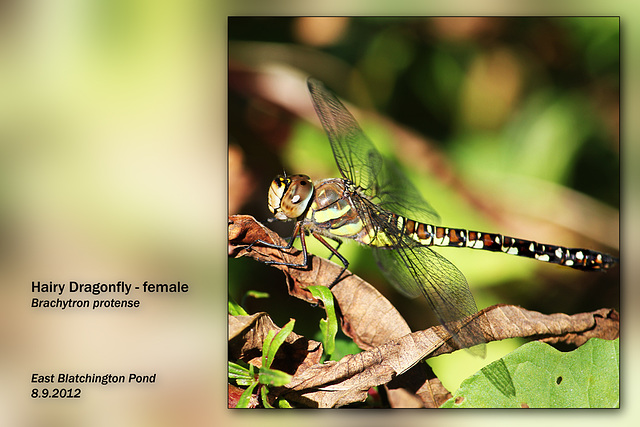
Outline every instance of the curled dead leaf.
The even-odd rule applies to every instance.
[[[426,356],[434,356],[451,351],[450,340],[443,341],[442,336],[447,332],[441,325],[429,329],[412,333],[358,354],[346,356],[338,362],[314,366],[297,374],[286,388],[292,391],[283,393],[285,397],[294,400],[299,396],[317,402],[320,407],[340,406],[366,398],[366,392],[369,388],[382,384],[386,384],[409,369]],[[474,316],[470,321],[477,321],[481,316],[485,316],[491,330],[486,332],[487,341],[498,340],[513,337],[555,339],[559,340],[570,339],[586,334],[590,336],[609,336],[616,329],[618,314],[612,309],[603,309],[588,313],[581,313],[571,316],[563,314],[546,315],[510,305],[499,305],[483,310],[480,316]]]
[[[229,357],[234,360],[242,360],[260,367],[263,342],[269,331],[273,330],[277,333],[281,328],[277,327],[266,313],[257,313],[250,316],[228,316],[229,336]],[[288,373],[292,375],[307,368],[318,364],[322,353],[322,344],[316,341],[310,340],[293,332],[287,338],[277,353],[271,367]]]

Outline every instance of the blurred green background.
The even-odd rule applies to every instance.
[[[304,81],[308,75],[319,78],[342,97],[381,152],[397,159],[428,202],[440,213],[443,225],[493,232],[569,247],[585,247],[619,255],[620,157],[620,21],[617,17],[541,18],[251,18],[235,17],[229,19],[229,212],[250,214],[267,223],[266,193],[271,179],[280,172],[309,174],[315,180],[339,176],[326,135],[318,126]],[[561,312],[570,314],[606,307],[619,308],[620,278],[618,268],[606,274],[590,274],[526,259],[468,250],[438,249],[464,272],[481,308],[498,303],[510,303],[546,313]],[[248,311],[267,311],[281,326],[291,317],[297,318],[296,332],[313,336],[321,312],[287,295],[284,277],[278,270],[245,259],[229,261],[230,296],[240,302],[248,289],[270,292],[271,299],[246,299]],[[380,289],[396,306],[414,329],[424,329],[435,322],[424,300],[407,301],[384,282],[368,250],[346,243],[340,250],[351,262],[350,269]],[[492,346],[487,361],[460,358],[434,364],[450,388],[485,363],[508,352],[518,343],[498,343]],[[271,224],[272,228],[289,237],[293,224]],[[330,253],[320,245],[310,245],[310,251],[326,258]]]
[[[199,1],[174,2],[134,1],[57,1],[7,2],[0,3],[0,273],[0,426],[204,425],[214,418],[213,400],[225,403],[225,363],[215,368],[215,348],[225,344],[226,257],[224,247],[224,204],[226,199],[225,176],[226,144],[224,135],[216,136],[212,129],[224,128],[224,101],[214,113],[215,81],[223,88],[224,69],[215,70],[213,58],[225,59],[224,41],[212,45],[211,6]],[[32,295],[31,281],[66,283],[72,280],[84,283],[173,283],[180,281],[189,285],[189,293],[178,294],[87,295],[87,299],[117,298],[141,300],[139,309],[31,309],[31,297],[54,299],[59,295]],[[127,375],[134,373],[158,376],[155,384],[82,385],[81,399],[31,399],[31,375],[72,374]],[[65,293],[60,298],[80,298],[84,296]],[[221,387],[213,386],[218,371]]]

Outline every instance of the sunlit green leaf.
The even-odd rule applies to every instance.
[[[263,345],[263,367],[269,368],[274,359],[275,355],[279,348],[284,342],[288,336],[292,331],[295,323],[295,319],[291,319],[274,337],[272,333],[273,330],[269,331]],[[267,337],[269,340],[267,344]]]
[[[546,344],[539,342],[528,343],[464,381],[461,386],[443,406],[451,408],[473,407],[552,408],[610,408],[619,407],[619,340],[608,341],[594,338],[572,352],[563,353]],[[512,381],[510,382],[499,365],[506,369]]]
[[[253,365],[249,365],[248,368],[232,362],[228,362],[228,377],[231,379],[235,379],[238,385],[246,386],[250,384],[256,380]]]
[[[330,355],[335,351],[335,339],[338,329],[338,321],[335,313],[333,293],[326,286],[309,286],[307,288],[315,298],[322,300],[328,317],[320,320],[320,328],[322,335],[322,342],[326,353]]]
[[[253,382],[242,394],[238,401],[236,405],[236,408],[248,408],[250,403],[250,399],[252,395],[253,391],[258,384],[257,382]]]
[[[283,399],[278,399],[278,407],[280,408],[287,409],[291,409],[292,407],[290,403],[287,400]]]
[[[230,298],[229,297],[228,304],[228,313],[234,316],[247,315],[249,314],[236,302]]]
[[[273,386],[282,386],[287,384],[292,380],[292,376],[286,373],[281,371],[262,367],[264,368],[260,368],[259,373],[258,381],[262,384]]]
[[[275,330],[269,330],[266,336],[263,341],[262,354],[262,367],[269,367],[272,361],[272,357],[267,356],[269,351],[270,351],[272,342],[275,335]],[[275,354],[275,351],[272,353]]]

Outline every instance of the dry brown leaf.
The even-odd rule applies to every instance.
[[[434,356],[451,351],[450,340],[443,342],[442,337],[446,332],[442,325],[425,330],[415,332],[358,354],[346,356],[339,361],[313,366],[297,374],[285,388],[291,391],[281,393],[285,398],[300,402],[300,397],[317,403],[319,407],[333,407],[364,400],[368,389],[375,386],[388,383],[428,355]],[[499,305],[483,310],[481,316],[485,316],[491,328],[486,335],[487,341],[516,337],[533,338],[549,338],[554,337],[560,340],[580,336],[586,333],[591,336],[606,336],[616,329],[618,315],[614,310],[603,309],[589,313],[582,313],[571,316],[563,314],[546,315],[510,305]],[[426,392],[434,395],[434,401],[442,403],[440,396],[447,395],[434,388]],[[470,321],[477,321],[480,316],[475,316]]]
[[[268,332],[273,329],[277,334],[281,328],[277,327],[266,313],[257,313],[250,316],[228,316],[229,338],[229,357],[233,360],[241,360],[259,367],[261,366],[262,344]],[[322,352],[322,344],[291,332],[276,354],[271,367],[293,375],[319,363]]]

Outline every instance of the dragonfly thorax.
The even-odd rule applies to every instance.
[[[270,211],[273,213],[276,219],[285,221],[289,219],[296,219],[303,215],[306,211],[313,197],[314,189],[313,183],[308,176],[299,174],[290,176],[282,175],[278,175],[271,183],[268,194],[268,203]]]

